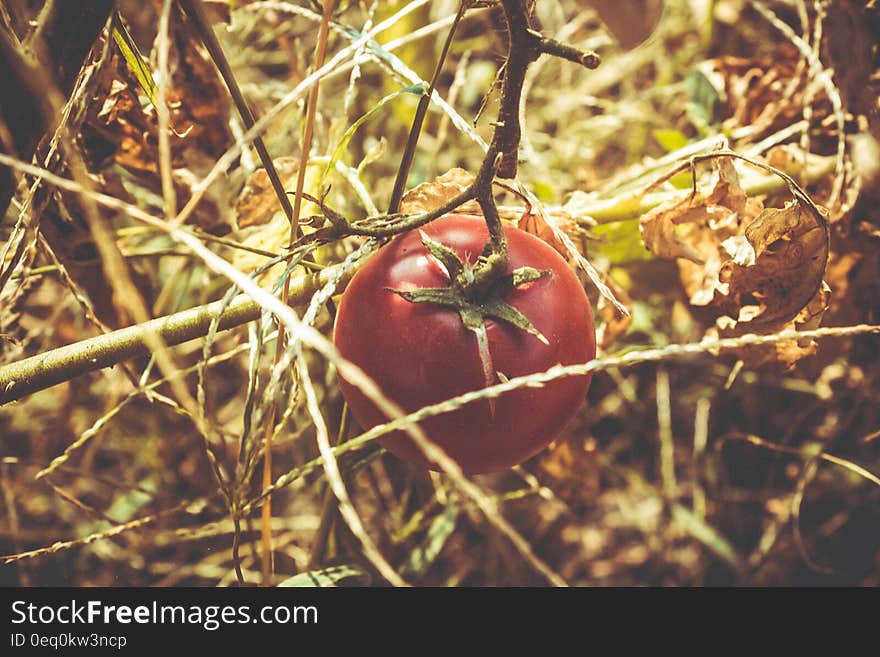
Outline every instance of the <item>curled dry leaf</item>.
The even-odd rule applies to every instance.
[[[786,370],[792,368],[800,359],[814,354],[817,349],[817,341],[810,339],[782,341],[766,345],[751,345],[730,350],[725,353],[732,353],[748,367],[753,368],[770,365]],[[829,305],[831,288],[823,282],[820,288],[809,302],[804,306],[793,320],[764,327],[760,332],[769,334],[791,329],[806,330],[818,327]],[[723,338],[736,337],[749,333],[756,332],[753,327],[749,327],[749,322],[736,322],[727,316],[721,316],[716,323],[716,327],[710,330],[710,335]]]
[[[229,128],[230,105],[227,92],[213,62],[194,36],[187,22],[173,22],[169,66],[173,78],[165,100],[170,113],[171,127],[174,137],[172,141],[172,165],[174,169],[187,168],[198,174],[208,172],[216,159],[230,146],[232,138]],[[112,155],[119,165],[141,174],[157,174],[158,155],[156,135],[158,124],[155,108],[149,101],[141,102],[139,83],[120,54],[113,50],[110,64],[102,73],[96,98],[104,98],[102,104],[95,103],[85,120],[85,150],[91,161],[98,159],[102,161]]]
[[[171,150],[170,162],[179,208],[191,198],[193,182],[206,175],[234,140],[229,127],[230,109],[229,94],[208,54],[193,34],[191,25],[185,21],[172,21],[169,57],[171,80],[164,99],[170,118]],[[132,72],[118,48],[111,49],[109,61],[98,73],[96,88],[83,120],[80,141],[86,162],[92,170],[106,172],[110,165],[115,164],[133,174],[144,184],[156,191],[160,190],[158,138],[157,96],[144,95],[142,84],[146,76],[157,76],[146,61],[142,79]],[[216,186],[209,191],[187,221],[212,234],[228,233],[228,210],[231,201],[224,187]]]
[[[808,76],[803,75],[797,66],[801,56],[794,46],[786,43],[779,46],[771,56],[747,57],[724,56],[704,62],[701,68],[714,80],[718,80],[722,83],[721,96],[726,107],[722,109],[722,114],[727,117],[722,126],[727,129],[741,126],[752,126],[757,134],[771,133],[802,119],[804,106],[815,106],[817,122],[827,116],[830,109],[820,89],[810,87]],[[819,97],[809,102],[817,92]]]
[[[423,183],[406,193],[401,201],[400,212],[406,214],[418,214],[431,211],[450,201],[467,188],[474,180],[473,175],[461,168],[453,168],[431,182]],[[474,201],[467,201],[455,211],[460,214],[482,215],[479,205]]]
[[[797,201],[790,201],[783,209],[767,208],[746,228],[744,237],[738,250],[739,260],[735,257],[723,264],[719,273],[719,281],[730,289],[724,301],[730,311],[742,311],[757,302],[762,311],[752,319],[744,322],[742,316],[738,317],[742,330],[762,329],[790,320],[806,307],[820,288],[828,254],[825,232],[810,212]]]
[[[742,189],[737,171],[728,157],[714,160],[715,171],[712,191],[707,195],[695,192],[656,208],[643,216],[640,222],[640,229],[645,246],[656,255],[663,258],[682,258],[679,262],[680,275],[691,304],[701,306],[712,304],[717,292],[726,293],[726,289],[720,287],[719,275],[722,265],[731,256],[725,245],[731,245],[729,241],[743,235],[743,227],[751,222],[763,208],[759,200],[748,198]]]
[[[729,134],[743,128],[748,128],[751,143],[792,127],[809,116],[809,141],[812,154],[837,152],[839,136],[838,121],[845,117],[838,114],[830,97],[831,87],[811,71],[798,47],[786,40],[769,55],[744,57],[725,56],[700,63],[692,72],[692,78],[707,80],[716,93],[708,95],[718,104],[705,106],[706,102],[698,93],[705,85],[696,84],[690,94],[691,108],[700,108],[705,121],[720,122],[722,131]],[[841,219],[856,200],[856,185],[846,185],[841,189],[843,170],[838,166],[834,176],[822,176],[813,189],[812,196],[831,209],[829,220],[833,223]],[[796,145],[773,148],[766,159],[769,164],[783,170],[796,179],[803,179],[792,170],[803,169],[808,160]],[[851,76],[852,71],[848,61],[847,66],[828,68],[823,71],[838,83],[844,78],[862,80],[866,78]],[[822,62],[827,65],[825,49],[833,36],[827,30],[823,36]],[[852,50],[850,58],[859,59],[857,50]],[[785,162],[784,158],[793,154],[795,158]],[[854,115],[860,113],[849,107]],[[716,8],[715,17],[721,16]]]
[[[104,68],[95,97],[100,98],[103,94],[103,102],[90,104],[82,129],[82,144],[87,163],[93,169],[98,169],[114,162],[131,171],[149,176],[158,174],[158,152],[155,140],[149,140],[148,136],[154,132],[155,116],[149,107],[142,106],[138,97],[137,84],[132,78],[121,55],[114,52],[111,56],[110,64]],[[179,158],[172,164],[181,165]]]
[[[781,208],[764,208],[762,203],[745,195],[730,157],[715,159],[715,182],[709,195],[694,193],[647,213],[640,224],[645,245],[659,257],[677,258],[682,282],[692,305],[711,307],[719,316],[717,333],[726,338],[750,333],[772,333],[817,319],[828,305],[830,291],[823,281],[829,250],[827,224],[816,208],[805,199],[796,198]],[[812,345],[804,345],[781,343],[761,350],[749,350],[746,364],[757,365],[773,360],[787,366],[815,350]]]

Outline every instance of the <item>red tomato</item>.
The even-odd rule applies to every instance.
[[[443,286],[449,282],[445,270],[425,250],[419,231],[410,231],[389,242],[354,276],[342,298],[335,323],[334,341],[343,356],[361,367],[388,396],[408,412],[486,386],[475,333],[464,326],[457,311],[431,303],[413,303],[390,291]],[[596,345],[592,311],[581,283],[560,255],[539,238],[513,227],[505,227],[510,255],[510,271],[526,265],[552,273],[508,293],[504,300],[522,312],[550,343],[546,346],[537,337],[501,321],[485,320],[493,369],[509,378],[543,371],[555,365],[583,363],[594,358]],[[420,426],[467,474],[495,471],[518,464],[545,448],[571,419],[585,398],[591,376],[560,378],[540,388],[522,388],[503,394],[494,401],[494,414],[487,399],[471,403],[455,411],[423,420]],[[488,232],[484,219],[448,214],[421,229],[434,240],[451,248],[464,260],[473,264],[485,245]],[[342,378],[340,387],[354,417],[365,429],[388,421],[361,391]],[[380,439],[381,445],[405,460],[435,469],[405,432],[399,430]]]

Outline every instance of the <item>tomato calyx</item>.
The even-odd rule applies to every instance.
[[[475,264],[471,265],[461,259],[456,252],[420,231],[422,242],[428,252],[445,271],[449,279],[449,286],[429,288],[419,288],[409,291],[388,288],[388,290],[413,303],[433,303],[457,311],[464,325],[479,336],[485,335],[485,320],[489,318],[505,322],[534,336],[544,344],[549,344],[546,338],[521,311],[505,301],[504,297],[512,290],[539,280],[552,272],[525,266],[497,278],[488,287],[476,284],[483,257],[479,258]]]

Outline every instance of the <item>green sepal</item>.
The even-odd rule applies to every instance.
[[[422,242],[430,255],[443,265],[451,281],[457,282],[465,266],[461,259],[452,249],[441,243],[434,240],[423,231],[420,231]]]
[[[460,294],[452,288],[446,287],[442,288],[419,288],[409,291],[398,290],[391,288],[386,288],[386,290],[395,294],[412,303],[421,303],[428,302],[437,304],[459,310],[460,304],[459,300]]]
[[[501,300],[497,300],[482,304],[475,304],[465,301],[462,294],[454,288],[446,287],[442,288],[420,288],[409,291],[403,291],[390,288],[385,289],[412,303],[434,303],[457,311],[466,327],[471,330],[475,330],[479,328],[487,317],[506,322],[536,337],[545,345],[550,344],[545,336],[537,330],[527,317],[513,306]]]
[[[523,266],[510,273],[512,287],[516,288],[522,285],[536,281],[552,273],[548,270],[539,270],[535,268],[527,266]]]
[[[458,309],[459,314],[464,325],[470,330],[477,331],[484,326],[484,319],[481,313],[474,306],[466,306]]]
[[[498,320],[506,322],[536,337],[545,345],[549,345],[549,341],[546,338],[531,322],[526,316],[513,306],[503,301],[495,300],[480,306],[481,314],[485,317],[491,317]]]
[[[548,270],[540,270],[529,266],[525,266],[517,269],[499,279],[493,284],[491,296],[498,298],[502,297],[507,293],[521,286],[538,280],[552,273]]]
[[[536,337],[546,346],[550,343],[522,312],[503,300],[504,295],[520,286],[531,283],[551,274],[549,270],[541,270],[527,266],[521,267],[502,277],[492,287],[487,302],[477,303],[467,298],[467,289],[474,277],[474,268],[463,262],[455,251],[420,231],[422,242],[429,254],[445,268],[450,280],[449,287],[421,288],[408,291],[385,288],[389,291],[412,303],[433,303],[457,311],[465,327],[472,331],[485,330],[485,318],[491,318],[505,322]]]

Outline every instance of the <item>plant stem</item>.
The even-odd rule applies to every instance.
[[[185,12],[195,26],[204,44],[208,50],[229,91],[243,122],[248,130],[254,126],[255,118],[240,89],[218,40],[211,27],[203,6],[200,0],[179,0]],[[277,171],[261,137],[254,137],[254,146],[266,171],[276,195],[288,219],[292,221],[293,211],[290,201],[286,194]]]
[[[475,196],[483,212],[489,233],[489,240],[483,252],[484,266],[475,270],[474,286],[477,294],[489,288],[497,278],[505,273],[509,262],[509,257],[506,237],[494,197],[492,183],[496,174],[504,178],[516,178],[519,143],[521,138],[520,114],[522,89],[527,68],[541,53],[535,48],[528,14],[522,0],[503,0],[502,4],[508,28],[508,55],[504,67],[504,76],[501,101],[492,141],[474,182]]]
[[[612,198],[590,201],[577,208],[578,222],[586,228],[593,226],[637,220],[644,214],[662,204],[681,197],[686,191],[677,190],[648,193],[632,192],[624,193]],[[768,195],[788,190],[788,182],[777,174],[743,180],[743,191],[749,196]],[[808,185],[822,180],[835,170],[835,156],[816,156],[810,158],[803,174],[803,184]],[[690,157],[719,157],[719,152],[713,153],[699,153]]]
[[[438,80],[441,73],[457,27],[469,4],[469,0],[461,0],[459,7],[449,31],[437,63],[429,86],[420,100],[407,141],[400,166],[398,170],[389,204],[389,215],[398,212],[405,188],[423,123]]]
[[[291,249],[301,234],[300,215],[316,116],[320,79],[316,81],[310,91],[306,111],[298,172],[292,213],[289,217],[291,223],[289,244]],[[271,495],[267,495],[262,508],[261,523],[261,537],[262,555],[261,582],[263,586],[270,586],[274,564],[271,527]],[[268,489],[272,482],[272,446],[276,416],[278,412],[278,403],[275,399],[265,423],[265,441],[263,467],[263,490]],[[329,24],[334,5],[334,0],[325,0],[316,49],[314,69],[320,69],[324,63],[329,30]],[[274,366],[277,367],[284,351],[286,341],[284,325],[279,322],[275,347]],[[289,303],[290,278],[284,280],[281,298],[285,305]]]
[[[222,300],[187,310],[84,340],[0,367],[0,405],[7,403],[89,372],[108,367],[133,357],[149,354],[148,339],[150,335],[157,336],[168,346],[179,344],[205,335],[212,320],[216,318],[222,306]],[[226,330],[259,318],[261,311],[260,306],[247,295],[239,295],[228,306],[221,316],[218,330]],[[318,274],[304,274],[291,279],[290,303],[304,303],[330,280],[335,273],[333,269],[327,269]],[[345,273],[344,282],[353,275],[353,270]]]

